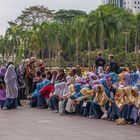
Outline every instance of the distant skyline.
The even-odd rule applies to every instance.
[[[8,23],[7,22],[12,20],[17,19],[15,18],[21,14],[21,11],[30,6],[37,5],[43,5],[49,8],[50,9],[56,10],[63,9],[74,9],[83,10],[87,12],[91,12],[90,11],[95,9],[101,4],[101,0],[0,0],[0,34],[4,34],[7,27],[8,27]]]

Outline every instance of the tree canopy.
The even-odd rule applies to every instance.
[[[116,60],[120,63],[139,65],[140,57],[140,14],[134,15],[131,11],[122,9],[116,6],[112,5],[104,5],[89,13],[84,12],[86,11],[74,10],[68,10],[62,9],[58,11],[51,10],[46,7],[42,6],[32,6],[23,10],[21,14],[13,21],[9,21],[9,27],[6,31],[5,36],[0,36],[0,49],[2,53],[3,62],[8,56],[14,61],[19,61],[24,58],[31,57],[29,56],[35,55],[40,58],[45,59],[48,63],[50,67],[51,65],[58,66],[62,66],[67,63],[72,62],[75,64],[87,65],[87,63],[89,67],[95,59],[95,53],[99,50],[101,50],[106,58],[108,54],[112,53],[116,56]]]

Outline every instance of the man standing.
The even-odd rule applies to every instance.
[[[99,52],[97,53],[97,57],[95,61],[95,65],[97,70],[98,70],[98,67],[102,67],[104,69],[106,63],[104,57],[103,59],[102,54],[103,53]]]

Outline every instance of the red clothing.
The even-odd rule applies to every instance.
[[[50,94],[54,89],[54,85],[47,85],[40,90],[40,95],[41,93],[44,97],[45,95],[45,98],[49,99]]]

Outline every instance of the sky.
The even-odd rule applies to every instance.
[[[30,6],[37,5],[43,5],[49,8],[50,9],[56,10],[63,9],[74,9],[83,10],[88,12],[95,9],[99,6],[101,2],[100,1],[102,0],[0,0],[0,34],[2,34],[3,35],[5,31],[8,26],[8,21],[14,20],[18,16],[21,14],[21,11]]]

